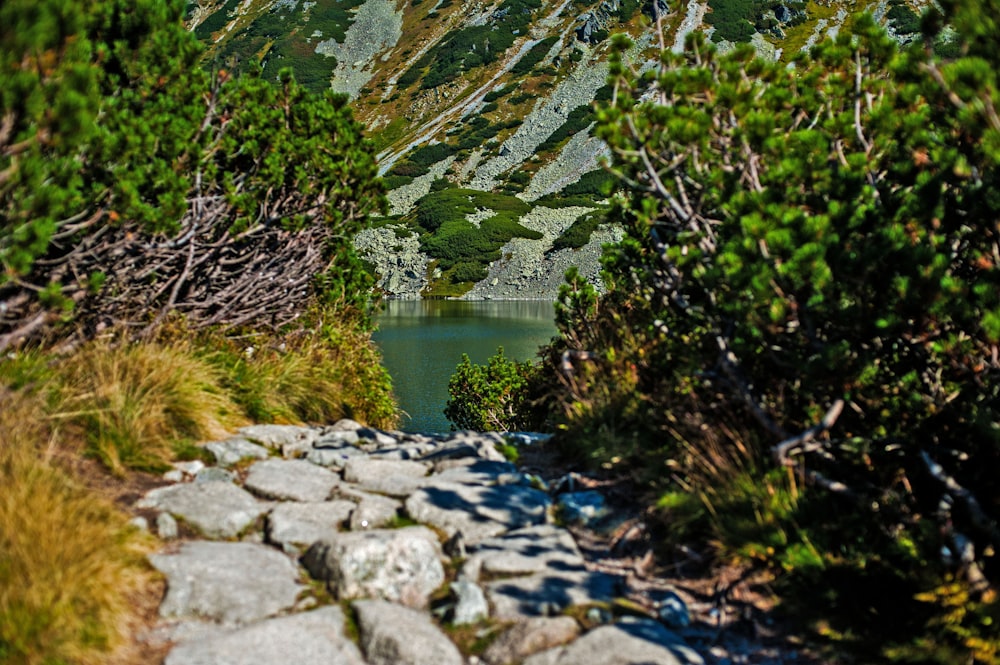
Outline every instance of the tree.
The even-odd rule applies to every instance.
[[[599,134],[613,150],[611,169],[629,189],[615,210],[628,235],[605,259],[608,293],[598,304],[564,317],[563,342],[549,353],[555,392],[570,432],[608,432],[609,413],[619,420],[614,429],[638,434],[594,443],[605,459],[625,459],[640,467],[663,470],[658,486],[671,487],[671,479],[704,495],[720,496],[707,480],[751,473],[760,487],[776,478],[766,469],[786,466],[811,488],[785,524],[791,536],[769,556],[787,569],[852,565],[902,576],[908,594],[955,573],[970,601],[977,598],[988,608],[945,621],[948,643],[960,653],[994,658],[970,626],[996,611],[991,602],[1000,572],[992,554],[1000,544],[1000,496],[990,473],[1000,453],[998,350],[1000,339],[1000,203],[998,192],[997,43],[991,2],[947,5],[948,16],[966,43],[967,55],[948,63],[935,60],[929,45],[943,21],[932,15],[924,19],[929,41],[901,52],[869,19],[858,19],[855,34],[825,42],[798,59],[793,67],[759,61],[748,47],[722,57],[695,35],[683,55],[661,54],[661,68],[640,73],[619,57],[613,64],[616,97],[599,115]],[[559,374],[567,353],[582,352],[591,360]],[[802,513],[807,502],[826,524],[814,531]],[[954,570],[940,559],[942,548],[952,554]]]
[[[0,264],[0,349],[45,332],[69,318],[90,333],[113,324],[150,331],[170,312],[181,311],[193,326],[254,324],[280,328],[324,292],[338,291],[344,299],[361,306],[368,295],[349,241],[371,212],[385,205],[372,151],[341,96],[308,94],[285,73],[277,87],[252,74],[236,78],[221,70],[210,77],[199,66],[200,45],[182,24],[184,2],[14,2],[3,4],[0,151]]]

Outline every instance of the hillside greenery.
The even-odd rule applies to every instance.
[[[862,662],[998,663],[1000,496],[992,475],[1000,449],[997,347],[1000,342],[1000,246],[998,60],[995,2],[942,3],[945,15],[928,14],[921,22],[927,39],[902,50],[865,16],[854,20],[854,32],[820,44],[789,67],[756,59],[748,47],[721,56],[696,35],[683,55],[662,53],[660,68],[639,73],[621,55],[613,62],[615,101],[599,111],[598,133],[612,148],[611,169],[625,186],[611,215],[628,233],[605,257],[605,296],[571,273],[556,308],[561,338],[551,346],[528,394],[546,394],[548,420],[567,454],[646,486],[670,534],[664,552],[690,564],[683,548],[702,542],[701,557],[768,573],[785,615],[807,626],[830,653]],[[959,36],[961,57],[943,61],[932,48],[947,20]],[[618,38],[619,54],[631,45]]]
[[[337,64],[336,57],[316,53],[317,44],[330,39],[342,44],[353,19],[353,10],[362,4],[362,0],[319,0],[312,2],[298,0],[291,6],[285,3],[266,8],[248,20],[239,23],[214,52],[213,57],[205,63],[210,68],[224,67],[231,70],[245,72],[262,68],[264,78],[276,82],[282,69],[290,69],[300,85],[315,93],[322,93],[329,88],[333,71]],[[210,44],[219,31],[226,27],[235,17],[235,11],[240,3],[229,0],[194,28],[194,33],[203,43]]]
[[[519,34],[525,33],[535,12],[542,6],[540,0],[504,0],[487,23],[480,25],[471,25],[452,32],[436,44],[396,79],[399,87],[406,88],[419,81],[422,89],[434,88],[456,79],[466,72],[496,61],[514,42]]]
[[[514,237],[540,239],[542,234],[521,225],[518,220],[531,209],[530,205],[513,196],[445,186],[420,198],[411,217],[411,222],[420,234],[421,248],[436,261],[436,268],[442,272],[439,281],[444,285],[450,284],[460,288],[446,291],[449,295],[456,295],[486,277],[489,264],[500,259],[502,247]],[[467,218],[480,211],[486,211],[485,217],[476,225]]]
[[[203,71],[200,44],[183,26],[183,1],[14,0],[0,5],[0,437],[0,524],[0,661],[13,664],[138,662],[130,644],[154,613],[160,595],[143,556],[151,545],[104,494],[128,486],[140,471],[162,472],[173,460],[203,455],[197,444],[248,422],[328,422],[346,416],[387,428],[396,420],[389,381],[370,338],[370,280],[353,251],[351,239],[385,203],[372,152],[341,96],[310,94],[287,71],[271,82],[256,72]]]

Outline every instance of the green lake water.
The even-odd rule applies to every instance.
[[[384,362],[393,379],[394,391],[403,412],[399,429],[410,432],[447,432],[451,427],[442,413],[448,398],[448,381],[465,352],[474,363],[482,364],[502,346],[506,357],[519,360],[534,359],[540,346],[548,342],[555,333],[553,303],[546,301],[463,301],[441,300],[401,301],[386,301],[384,311],[375,318],[379,329],[373,337],[382,351]]]

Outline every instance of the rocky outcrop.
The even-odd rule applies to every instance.
[[[600,260],[603,244],[618,242],[622,235],[620,229],[606,226],[595,231],[587,245],[579,249],[552,250],[552,241],[580,216],[589,212],[588,208],[573,207],[556,209],[537,207],[520,220],[522,225],[541,232],[544,237],[540,240],[514,238],[501,249],[502,258],[489,266],[487,278],[476,284],[463,298],[471,300],[493,300],[542,299],[555,300],[568,268],[576,267],[580,275],[600,287]]]
[[[628,578],[591,568],[568,530],[555,524],[549,485],[506,462],[496,446],[506,441],[497,434],[420,435],[378,431],[345,420],[333,426],[247,430],[240,435],[270,450],[273,458],[257,461],[235,474],[216,467],[199,468],[183,462],[169,475],[173,484],[149,492],[138,504],[149,524],[178,518],[204,532],[192,540],[188,530],[149,559],[166,577],[167,593],[160,607],[161,625],[145,639],[169,643],[166,665],[333,663],[348,665],[469,663],[440,624],[482,626],[511,621],[503,631],[488,629],[481,634],[497,637],[481,658],[490,665],[515,662],[553,663],[696,664],[702,659],[659,619],[650,591],[631,587]],[[601,626],[558,615],[574,606],[608,606],[615,597],[645,593],[649,610],[643,622],[591,609]],[[351,636],[343,610],[303,583],[308,575],[336,598],[350,600],[358,635]],[[236,531],[204,528],[235,512],[255,517]],[[311,463],[315,453],[336,454],[347,446],[354,451],[342,466]],[[370,492],[392,477],[402,486],[390,492],[406,502]],[[214,469],[235,480],[197,481],[198,476]],[[529,446],[534,437],[510,438],[511,442]],[[269,503],[256,499],[248,490],[273,498]],[[556,488],[573,488],[569,481],[551,484]]]
[[[342,44],[331,39],[318,43],[316,53],[337,57],[337,63],[330,86],[335,92],[344,93],[355,99],[362,88],[374,75],[373,67],[377,57],[396,45],[402,35],[402,12],[397,12],[395,0],[368,0],[355,11],[353,22],[347,30]]]

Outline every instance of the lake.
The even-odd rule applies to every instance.
[[[553,303],[548,301],[482,301],[428,300],[412,301],[393,300],[385,302],[385,310],[376,317],[378,329],[373,338],[382,350],[384,363],[393,379],[394,391],[403,412],[399,429],[410,432],[448,432],[451,426],[442,413],[448,398],[447,385],[464,352],[474,363],[483,364],[502,346],[506,357],[519,360],[534,359],[540,346],[548,342],[555,332]]]

